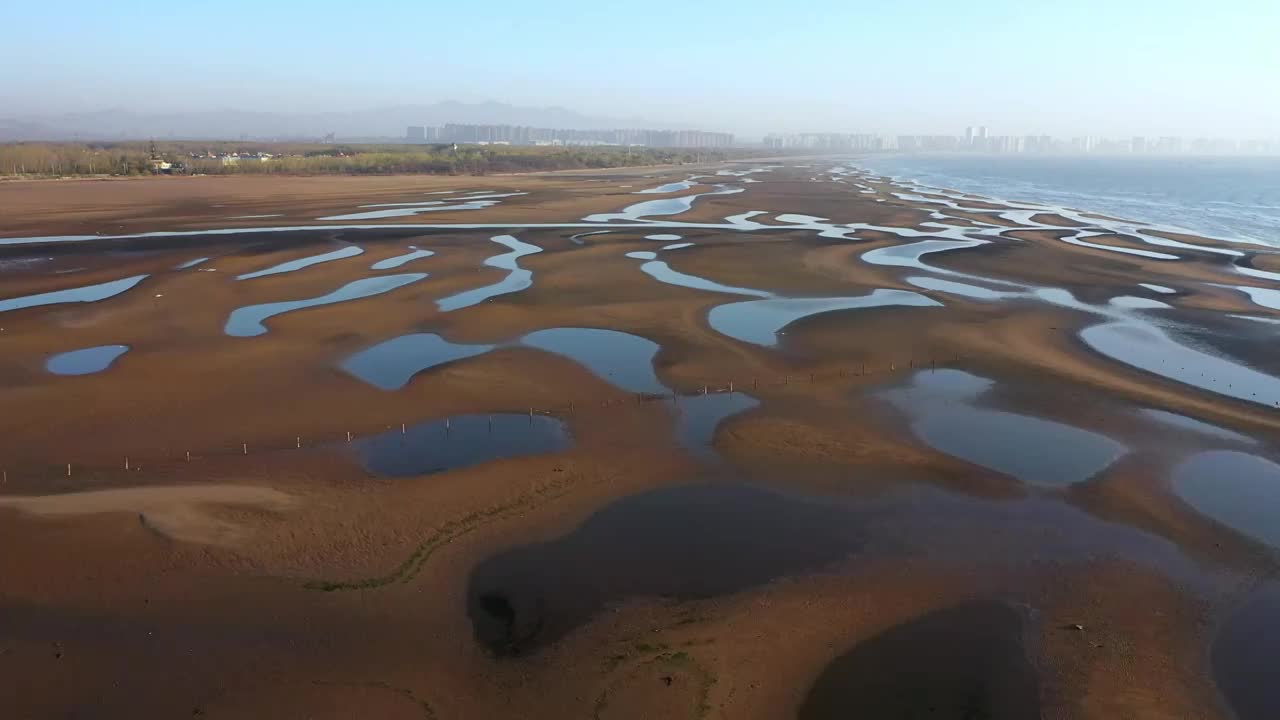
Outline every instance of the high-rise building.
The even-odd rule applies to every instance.
[[[425,142],[425,126],[407,126],[406,139],[409,142]]]
[[[973,145],[975,137],[975,130],[974,126],[967,126],[965,132],[965,145]]]

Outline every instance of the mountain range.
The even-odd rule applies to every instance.
[[[177,139],[317,139],[332,133],[339,139],[404,138],[409,125],[439,126],[449,123],[512,125],[567,129],[641,128],[650,129],[677,129],[674,125],[635,118],[614,118],[585,115],[562,107],[524,107],[495,102],[466,103],[445,101],[426,105],[407,105],[348,112],[301,113],[248,111],[235,109],[157,113],[113,109],[96,112],[0,118],[0,141],[43,140],[108,140],[160,138]]]

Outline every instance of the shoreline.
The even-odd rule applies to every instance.
[[[1026,204],[1067,210],[1086,216],[1092,216],[1109,221],[1127,223],[1155,230],[1189,235],[1226,243],[1255,245],[1272,249],[1280,250],[1280,227],[1275,228],[1276,236],[1270,241],[1241,235],[1229,236],[1155,220],[1111,214],[1104,210],[1060,204],[1047,200],[1008,198],[982,190],[966,190],[931,185],[928,180],[908,172],[883,175],[900,184],[946,191],[983,198],[996,202],[1015,205]],[[1045,156],[1033,158],[1049,160],[1061,158],[1075,160],[1089,159],[1088,157],[1064,156]],[[1025,161],[1032,158],[1016,156],[1009,158],[998,155],[985,156],[996,160],[1005,159]],[[1214,160],[1223,159],[1239,159],[1233,156],[1204,156],[1192,159]],[[1126,159],[1125,155],[1099,156],[1099,160],[1113,160]],[[866,165],[858,165],[861,169],[874,174],[880,174],[879,169]],[[1046,187],[1042,190],[1049,194],[1069,192]],[[974,155],[956,154],[944,157],[972,159]],[[1274,160],[1280,167],[1280,156],[1272,158],[1258,158],[1262,160]],[[891,159],[897,157],[909,158],[914,156],[899,154],[887,156]],[[860,156],[854,162],[865,162],[865,156]],[[927,175],[929,171],[913,171]]]

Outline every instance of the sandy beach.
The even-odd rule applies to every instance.
[[[893,182],[832,159],[482,177],[211,177],[0,184],[0,547],[0,704],[12,717],[761,718],[889,717],[962,706],[988,718],[1262,718],[1280,693],[1233,691],[1276,644],[1255,628],[1280,619],[1274,586],[1280,539],[1250,512],[1280,479],[1280,357],[1271,350],[1280,318],[1280,280],[1240,271],[1280,272],[1280,251],[1121,225],[1059,208],[1026,209]],[[638,194],[689,179],[688,189]]]

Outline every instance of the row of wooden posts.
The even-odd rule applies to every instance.
[[[635,395],[636,404],[641,404],[647,401],[671,399],[675,404],[679,404],[680,393],[674,391],[671,395],[640,393]],[[539,411],[530,406],[528,413],[531,422],[534,415],[544,415],[553,416],[561,413],[554,410]],[[123,459],[123,468],[127,471],[134,471],[142,469],[130,460],[126,455]],[[713,392],[737,393],[734,381],[730,380],[722,388]],[[705,384],[693,394],[700,395],[712,394],[711,385]],[[866,364],[862,362],[854,376],[864,376],[868,374]],[[778,385],[786,386],[791,383],[791,375],[787,374],[782,376]],[[249,456],[249,443],[242,442],[239,454]],[[65,467],[66,477],[73,477],[73,463],[67,463]],[[8,470],[0,471],[0,484],[7,484]],[[355,437],[351,431],[345,431],[346,443],[354,442]],[[575,405],[573,401],[568,401],[567,406],[568,415],[575,413]],[[757,376],[751,379],[751,389],[758,389],[760,384]],[[295,449],[301,449],[303,445],[301,436],[295,436]],[[187,450],[184,455],[185,462],[192,462],[193,458],[191,451]],[[842,378],[849,376],[849,372],[842,367],[838,372],[838,376]],[[817,382],[817,373],[808,373],[809,383]],[[617,402],[605,400],[601,403],[601,407],[611,407]],[[444,420],[446,432],[451,428],[451,419],[447,416]],[[399,427],[402,435],[407,434],[407,424],[402,422]],[[890,362],[888,367],[890,372],[896,371],[896,362]],[[935,370],[937,366],[936,360],[930,360],[928,367]],[[490,414],[488,424],[491,432],[493,428],[493,418]],[[917,368],[913,358],[908,363],[908,368]]]

